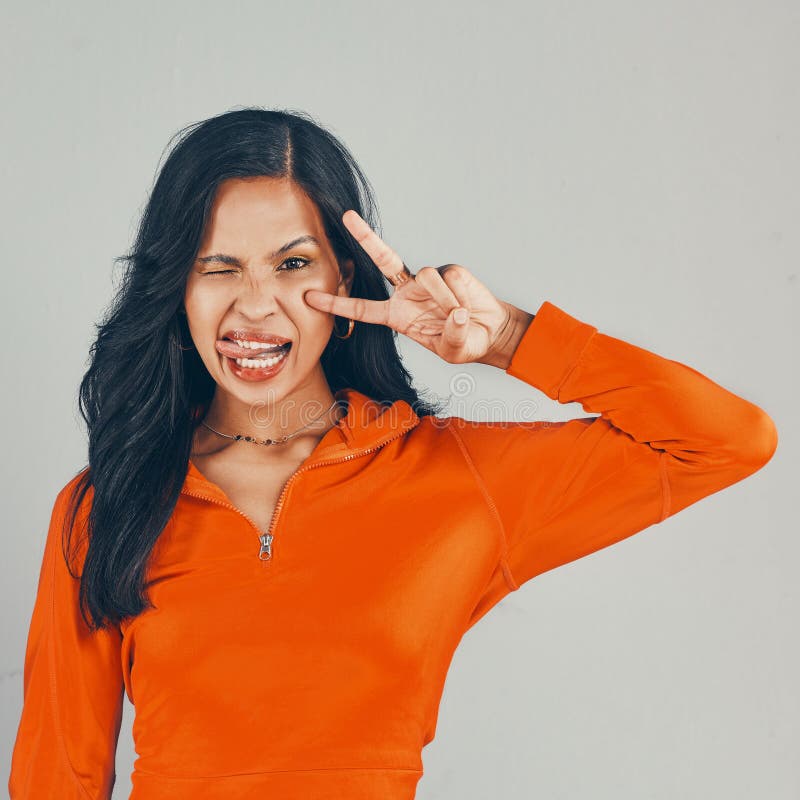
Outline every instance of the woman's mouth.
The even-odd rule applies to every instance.
[[[279,346],[260,343],[237,343],[227,339],[217,340],[216,347],[217,351],[222,355],[235,376],[244,380],[253,381],[263,380],[274,376],[280,370],[287,359],[292,345],[291,341]]]

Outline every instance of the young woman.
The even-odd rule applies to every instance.
[[[256,798],[412,799],[422,772],[421,749],[432,740],[447,669],[463,633],[504,597],[535,576],[621,540],[752,474],[769,460],[777,445],[776,428],[766,412],[689,367],[603,333],[547,300],[495,297],[472,270],[454,264],[410,270],[376,232],[371,188],[345,147],[306,114],[245,108],[191,126],[168,157],[152,190],[118,296],[99,330],[79,396],[89,433],[89,462],[55,498],[25,655],[24,698],[9,782],[11,798],[75,800],[110,797],[124,693],[135,706],[133,800]],[[400,333],[452,364],[490,364],[551,398],[601,415],[559,422],[471,421],[420,400],[395,348]]]

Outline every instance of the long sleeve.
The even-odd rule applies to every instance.
[[[769,461],[777,446],[777,429],[767,413],[686,365],[605,334],[545,300],[519,342],[506,372],[562,403],[579,402],[586,411],[601,415],[564,421],[476,422],[457,418],[452,429],[498,524],[503,550],[494,575],[474,608],[470,626],[508,592],[542,573],[613,544],[754,473]]]
[[[23,706],[13,752],[8,788],[11,800],[97,800],[110,797],[115,779],[114,765],[116,748],[120,727],[124,686],[120,658],[121,635],[118,627],[92,632],[85,624],[78,605],[79,580],[71,576],[62,554],[61,526],[67,509],[67,492],[74,479],[58,495],[53,506],[27,639],[23,679]]]

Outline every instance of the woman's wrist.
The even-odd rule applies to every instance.
[[[501,300],[508,311],[508,315],[504,324],[498,334],[495,342],[478,362],[491,365],[506,370],[520,341],[536,315]]]

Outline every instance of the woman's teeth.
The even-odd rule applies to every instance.
[[[233,342],[241,347],[259,350],[275,349],[278,347],[283,347],[287,345],[266,345],[262,342],[233,339]]]
[[[283,350],[273,357],[260,359],[242,358],[237,358],[233,360],[240,366],[248,368],[258,368],[262,369],[272,366],[277,363],[286,356],[288,351]]]

